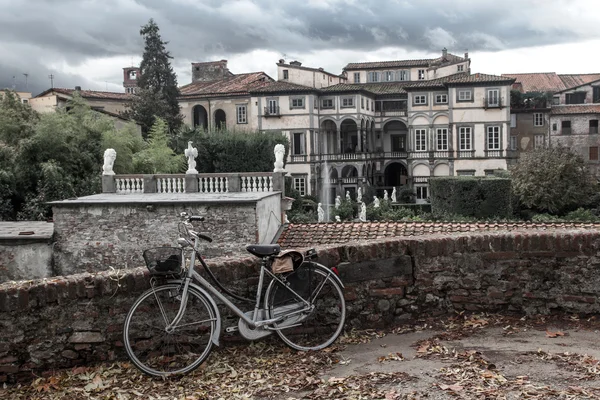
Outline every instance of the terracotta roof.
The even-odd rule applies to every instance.
[[[566,88],[564,83],[556,73],[553,72],[549,73],[531,73],[509,74],[502,74],[503,77],[516,79],[515,82],[520,84],[523,92],[545,92],[549,91],[554,92],[563,90]]]
[[[445,88],[446,83],[459,79],[469,77],[469,74],[465,72],[459,73],[445,77],[431,80],[412,81],[406,86],[406,90],[414,90],[434,88]]]
[[[447,234],[469,232],[504,231],[573,229],[600,229],[600,224],[596,223],[526,223],[522,222],[506,223],[450,223],[428,222],[373,222],[357,223],[348,222],[340,223],[287,224],[276,242],[283,248],[301,248],[358,241],[375,240],[394,237],[405,237],[439,233]]]
[[[600,80],[600,73],[596,73],[594,74],[562,74],[558,75],[565,85],[565,89],[573,88],[579,86],[591,83],[592,82]]]
[[[421,67],[434,67],[446,64],[452,64],[458,62],[466,61],[465,58],[448,53],[445,57],[441,57],[430,59],[404,60],[369,62],[351,63],[347,64],[344,70],[378,69],[385,68],[398,68]]]
[[[273,81],[268,75],[262,72],[249,73],[239,74],[216,81],[201,81],[193,82],[187,85],[180,87],[180,95],[186,97],[199,96],[203,97],[222,96],[249,95],[249,90],[254,90]]]
[[[132,95],[126,93],[114,92],[99,91],[87,90],[80,90],[79,93],[83,98],[87,98],[111,100],[118,100],[123,101],[131,99]],[[35,97],[42,97],[53,92],[57,94],[62,94],[68,96],[73,96],[73,93],[77,91],[75,89],[59,88],[52,88],[43,92]]]
[[[446,82],[446,85],[460,84],[481,83],[501,83],[510,84],[514,83],[514,79],[512,78],[494,75],[485,74],[481,73],[475,73],[473,74],[458,74],[450,76]]]
[[[330,86],[325,88],[321,88],[321,91],[325,93],[348,92],[365,91],[376,95],[389,94],[406,94],[404,87],[410,84],[409,80],[404,82],[385,82],[373,83],[355,84],[343,83]]]
[[[553,105],[551,109],[551,114],[555,115],[572,114],[600,114],[600,104],[582,104],[578,105]]]
[[[250,89],[249,92],[254,93],[264,93],[287,92],[308,92],[306,91],[314,92],[319,91],[312,87],[301,85],[296,84],[284,81],[275,81],[273,82],[269,82],[265,84],[254,89]]]

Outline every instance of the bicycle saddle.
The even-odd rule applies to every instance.
[[[274,255],[280,253],[280,246],[276,244],[271,244],[269,245],[250,245],[246,247],[246,250],[252,254],[258,257],[264,257]]]

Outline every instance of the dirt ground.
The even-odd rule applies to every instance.
[[[275,337],[249,344],[227,344],[213,354],[196,372],[177,379],[159,380],[144,376],[128,363],[106,364],[58,372],[30,383],[0,389],[1,399],[256,399],[554,399],[600,399],[600,321],[595,317],[561,316],[528,318],[515,316],[478,314],[472,315],[460,314],[441,318],[416,321],[385,331],[366,330],[346,332],[334,346],[324,351],[307,353],[291,351],[279,343]]]

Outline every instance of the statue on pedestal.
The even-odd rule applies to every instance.
[[[373,203],[374,207],[375,208],[379,208],[380,206],[380,201],[378,197],[376,196],[375,195]]]
[[[384,190],[384,195],[383,199],[384,201],[388,201],[389,199],[388,195],[388,191],[386,190]]]
[[[195,158],[197,157],[198,153],[197,148],[192,147],[192,141],[188,141],[188,147],[185,151],[184,153],[188,160],[188,169],[185,174],[198,174],[198,172],[195,167],[196,167],[196,163]]]
[[[362,202],[362,189],[360,186],[357,191],[357,202]]]
[[[340,195],[337,195],[335,201],[335,208],[338,209],[340,207],[341,203],[341,199]]]
[[[362,222],[366,222],[366,204],[363,202],[361,202],[361,207],[359,216],[359,220]]]
[[[392,203],[396,203],[397,202],[396,187],[394,187],[392,192],[391,199]]]
[[[318,203],[318,210],[317,208],[318,215],[318,222],[324,222],[325,217],[325,213],[323,208],[322,207],[322,203]]]
[[[284,172],[284,168],[283,170],[284,165],[283,160],[285,153],[285,148],[283,144],[277,144],[274,148],[275,159],[273,172]]]
[[[346,200],[351,201],[351,199],[349,191],[346,191]]]
[[[115,150],[111,148],[105,150],[104,154],[103,175],[115,175],[113,168],[114,163],[117,155]]]

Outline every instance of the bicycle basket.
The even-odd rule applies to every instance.
[[[143,257],[149,270],[151,275],[176,275],[180,274],[182,269],[181,264],[181,249],[174,247],[158,247],[145,250],[143,253]]]

